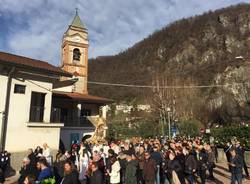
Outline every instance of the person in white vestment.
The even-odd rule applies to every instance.
[[[80,155],[79,162],[80,167],[79,170],[80,170],[79,173],[79,180],[81,181],[86,179],[86,174],[88,167],[89,160],[91,155],[90,151],[89,153],[88,151],[84,145],[82,144],[79,151],[79,157]]]
[[[42,156],[45,157],[49,165],[52,165],[52,158],[51,151],[47,143],[44,143],[43,145],[43,149]]]

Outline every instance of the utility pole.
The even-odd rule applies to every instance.
[[[160,119],[161,133],[163,137],[164,135],[165,131],[164,128],[165,123],[164,125],[165,122],[163,113],[160,111]]]
[[[165,136],[165,130],[166,120],[166,116],[164,114],[163,119],[163,132],[162,136]]]
[[[1,131],[0,138],[1,142],[0,143],[0,149],[1,149],[0,151],[4,151],[5,149],[6,139],[8,123],[9,107],[10,101],[11,87],[13,74],[15,71],[15,67],[12,67],[9,72],[8,74],[8,78],[6,91],[5,108],[3,115]]]
[[[169,139],[171,139],[171,127],[170,116],[170,112],[171,110],[168,106],[167,110],[168,118],[168,124],[169,134],[168,132],[169,136]]]

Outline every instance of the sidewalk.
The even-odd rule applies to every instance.
[[[228,172],[228,168],[226,163],[216,163],[216,168],[214,170],[214,177],[217,179],[214,181],[207,180],[207,182],[205,183],[214,184],[230,184],[230,181],[231,173]],[[249,184],[250,182],[250,180],[244,179],[243,182],[243,184]],[[243,170],[243,175],[245,174]]]
[[[7,178],[6,179],[5,183],[3,184],[16,184],[18,180],[19,176],[18,171],[17,174],[14,176]]]

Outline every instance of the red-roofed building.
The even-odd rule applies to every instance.
[[[59,142],[61,141],[68,150],[73,142],[79,142],[84,135],[89,134],[94,134],[96,139],[105,137],[106,105],[113,101],[105,98],[95,96],[88,94],[87,82],[88,70],[88,33],[77,13],[73,21],[63,36],[62,47],[62,58],[61,67],[54,66],[46,62],[29,58],[8,53],[0,52],[0,89],[1,93],[0,100],[1,143],[0,147],[11,152],[23,152],[32,146],[33,148],[46,142],[53,150],[59,149]]]

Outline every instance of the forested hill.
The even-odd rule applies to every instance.
[[[194,84],[199,85],[224,84],[232,82],[244,82],[249,80],[250,70],[249,66],[250,50],[250,4],[240,4],[238,5],[229,7],[212,12],[208,12],[202,15],[180,20],[168,25],[161,30],[154,33],[125,51],[116,55],[112,56],[99,57],[95,59],[90,59],[89,64],[89,81],[98,81],[112,83],[116,83],[146,85],[151,85],[155,83],[154,79],[159,75],[167,77],[169,80],[179,78],[175,84],[180,85]],[[119,101],[129,101],[133,99],[144,101],[147,99],[146,95],[151,95],[152,90],[148,89],[141,89],[118,87],[109,87],[89,84],[89,93],[110,98]],[[203,89],[201,91],[205,99],[209,100],[213,99],[217,105],[223,105],[223,97],[218,101],[217,93],[221,93],[221,89]],[[236,107],[240,103],[244,104],[242,95],[237,97],[239,88],[228,88],[223,90],[222,94],[227,94],[226,98],[234,98]],[[249,87],[244,90],[249,96]],[[249,103],[248,98],[244,107]],[[236,114],[239,112],[230,112]]]

